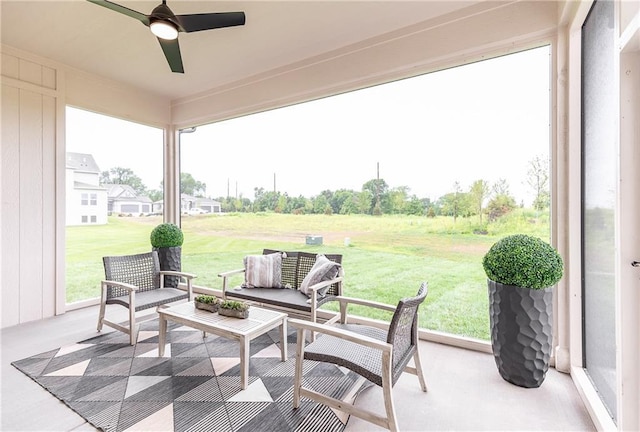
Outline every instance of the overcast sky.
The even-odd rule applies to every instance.
[[[227,196],[227,184],[231,196],[238,194],[252,199],[255,186],[271,191],[276,177],[276,189],[291,196],[315,196],[324,190],[351,189],[359,191],[364,183],[376,177],[376,164],[380,165],[380,176],[391,187],[408,186],[411,194],[434,200],[451,191],[456,180],[466,191],[474,180],[483,179],[491,184],[504,177],[517,200],[530,204],[534,194],[526,182],[527,163],[538,155],[549,158],[549,48],[544,47],[525,52],[412,78],[332,97],[200,127],[194,133],[182,134],[182,171],[207,184],[207,196],[216,197]],[[101,171],[118,166],[132,169],[151,188],[158,188],[162,177],[162,131],[73,109],[68,109],[67,150],[93,154]]]

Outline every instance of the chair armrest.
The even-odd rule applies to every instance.
[[[396,307],[387,304],[369,300],[359,298],[355,298],[342,296],[338,296],[333,299],[333,301],[339,301],[340,315],[340,321],[343,325],[347,323],[347,309],[350,304],[354,304],[386,311],[391,312],[395,312]]]
[[[160,271],[160,274],[163,275],[176,276],[183,277],[187,279],[193,279],[197,277],[195,274],[183,272],[164,270],[166,271]]]
[[[396,306],[392,306],[388,304],[368,300],[364,299],[356,298],[341,296],[339,296],[334,299],[342,304],[340,305],[355,304],[375,308],[392,312],[396,311]]]
[[[101,287],[103,290],[106,289],[107,285],[116,286],[125,290],[129,292],[134,292],[140,289],[136,286],[128,283],[112,281],[108,280],[104,280],[102,281],[101,282]]]
[[[355,343],[368,347],[380,350],[384,352],[391,352],[393,348],[391,344],[366,336],[343,329],[323,324],[300,320],[293,318],[288,318],[287,323],[299,329],[311,331],[332,336]]]
[[[243,267],[242,269],[238,269],[224,272],[218,274],[218,276],[224,278],[237,274],[243,273],[245,270]]]
[[[317,291],[322,288],[333,285],[334,283],[341,282],[343,281],[343,277],[338,277],[333,279],[325,281],[320,282],[309,287],[308,289],[312,291]]]
[[[245,272],[244,268],[240,269],[239,269],[223,272],[218,274],[218,276],[222,278],[222,289],[223,299],[225,296],[225,294],[228,287],[228,278],[233,275],[240,274]]]
[[[183,272],[166,270],[164,271],[160,271],[160,276],[173,276],[184,278],[186,279],[188,298],[189,301],[191,301],[193,296],[193,290],[192,283],[193,279],[198,277],[194,274]],[[160,287],[163,288],[164,286],[164,278],[162,277],[160,279]]]

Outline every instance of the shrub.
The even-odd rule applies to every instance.
[[[177,225],[169,223],[163,223],[156,226],[151,232],[150,237],[151,244],[154,248],[173,247],[181,246],[183,243],[184,237],[181,229]]]
[[[239,301],[229,300],[225,300],[220,303],[220,308],[227,309],[242,311],[249,309],[249,305],[246,303]]]
[[[523,234],[509,235],[495,243],[483,257],[483,266],[486,274],[489,279],[499,283],[533,289],[543,289],[556,284],[561,278],[563,274],[563,262],[561,257],[553,247],[539,238]]]
[[[206,304],[216,304],[220,302],[220,301],[217,297],[213,296],[205,295],[200,295],[194,298],[195,301]]]

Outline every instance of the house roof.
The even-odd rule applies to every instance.
[[[107,184],[103,185],[107,190],[109,198],[134,198],[138,195],[133,188],[129,185],[125,184]]]
[[[105,189],[104,187],[96,185],[97,184],[91,184],[83,182],[75,181],[74,184],[74,189],[82,189],[91,190],[104,191]]]
[[[109,200],[118,201],[135,201],[147,203],[152,203],[151,199],[147,196],[143,195],[138,195],[134,189],[130,185],[124,184],[106,184],[102,185],[107,189],[107,195]]]
[[[92,155],[91,154],[68,152],[66,154],[66,167],[74,170],[92,173],[100,173],[100,170]]]
[[[208,198],[200,197],[196,197],[186,194],[182,193],[181,196],[181,200],[183,201],[196,202],[200,204],[220,205],[220,202]]]
[[[222,205],[219,201],[201,197],[196,197],[189,195],[183,193],[182,195],[181,193],[181,201],[183,201],[198,202],[201,206],[202,204],[209,205]],[[154,201],[154,204],[163,204],[163,200],[157,200],[159,201]]]

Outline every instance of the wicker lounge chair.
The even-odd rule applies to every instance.
[[[416,296],[400,300],[396,308],[392,306],[370,301],[342,297],[338,299],[341,304],[341,323],[333,325],[319,324],[290,318],[289,323],[297,328],[297,348],[293,408],[299,408],[301,397],[306,397],[396,432],[398,427],[392,396],[392,388],[402,373],[407,372],[418,376],[422,391],[427,392],[418,351],[418,308],[427,296],[427,282],[421,284]],[[303,360],[310,360],[331,363],[348,368],[382,388],[386,413],[385,417],[302,386]],[[346,310],[349,303],[374,307],[394,312],[388,331],[365,325],[346,323]],[[305,334],[306,330],[318,332],[317,339],[305,347]],[[407,366],[412,358],[415,366]]]
[[[192,280],[196,275],[182,272],[168,271],[161,271],[156,250],[152,252],[134,255],[103,257],[106,280],[101,282],[101,300],[97,330],[101,331],[104,324],[130,335],[130,345],[136,345],[138,327],[135,317],[136,312],[153,307],[192,298]],[[126,326],[105,319],[106,305],[115,304],[123,306],[129,309],[129,320]],[[187,290],[164,287],[164,276],[176,276],[186,280]]]

